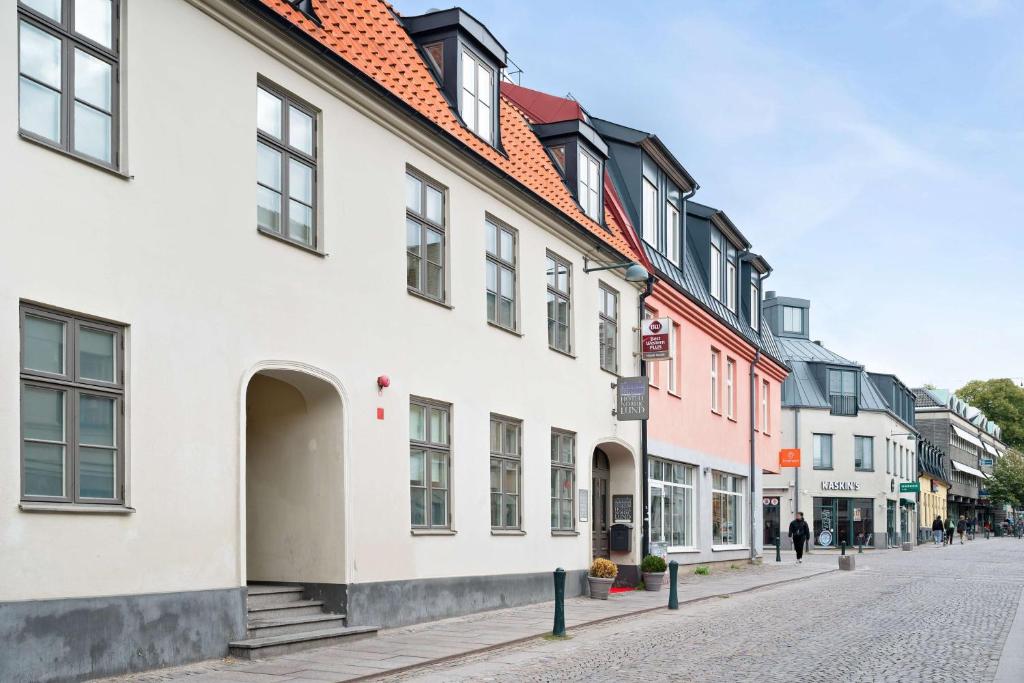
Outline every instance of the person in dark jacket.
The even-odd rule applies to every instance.
[[[957,523],[956,530],[960,541],[960,545],[964,543],[964,535],[966,531],[967,527],[967,523],[965,517],[961,515]]]
[[[937,515],[934,520],[932,526],[934,545],[938,546],[942,543],[944,526],[942,521],[941,516]]]
[[[790,522],[788,534],[791,539],[796,553],[797,563],[801,563],[805,545],[808,541],[810,537],[810,531],[802,512],[797,512],[794,520]]]

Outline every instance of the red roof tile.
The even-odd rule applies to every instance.
[[[586,216],[575,200],[522,112],[504,96],[500,102],[501,142],[507,157],[467,129],[453,112],[416,47],[387,3],[380,0],[314,0],[316,11],[323,24],[322,29],[284,0],[259,0],[265,5],[311,36],[479,155],[555,207],[572,220],[624,255],[635,257],[634,251],[618,226],[610,224],[607,230]]]

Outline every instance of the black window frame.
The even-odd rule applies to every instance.
[[[320,252],[322,239],[319,214],[319,143],[320,111],[309,103],[261,76],[257,80],[257,91],[262,90],[280,101],[280,139],[256,125],[257,145],[262,144],[280,155],[280,188],[275,189],[261,183],[257,174],[257,185],[280,195],[279,231],[260,225],[258,215],[256,225],[259,233],[314,251]],[[293,199],[290,194],[290,164],[292,160],[312,168],[311,185],[311,243],[290,236],[290,203]],[[290,143],[290,111],[292,107],[312,119],[312,150],[309,154]],[[302,200],[295,199],[300,204],[306,205]]]
[[[121,104],[120,99],[121,39],[121,0],[111,0],[111,46],[107,47],[74,30],[75,0],[60,0],[62,21],[58,22],[18,0],[16,7],[17,12],[18,70],[19,86],[18,127],[20,136],[74,158],[105,169],[120,172],[121,148]],[[21,26],[23,22],[61,41],[61,76],[59,132],[60,139],[56,141],[22,127],[20,108],[20,79],[24,78],[51,91],[53,87],[21,73]],[[82,105],[110,117],[110,161],[74,149],[74,109],[79,100],[75,95],[74,70],[74,55],[76,49],[111,66],[110,111],[104,111],[92,103],[81,101]]]
[[[63,496],[52,496],[26,493],[25,442],[59,443],[25,436],[23,406],[19,407],[20,501],[28,503],[55,503],[71,505],[94,505],[117,506],[124,504],[126,483],[125,472],[127,460],[125,444],[125,355],[124,342],[127,326],[93,317],[23,302],[19,307],[19,394],[23,396],[26,386],[63,393],[64,458],[63,463]],[[80,496],[80,450],[91,446],[79,443],[79,422],[80,400],[83,395],[113,400],[113,446],[94,444],[98,448],[115,451],[113,495],[110,499]],[[25,358],[27,316],[63,324],[63,373],[56,373],[27,368]],[[110,381],[81,377],[79,342],[82,329],[90,329],[113,335],[114,353],[114,380]]]

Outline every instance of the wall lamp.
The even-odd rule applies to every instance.
[[[646,282],[650,275],[645,267],[635,262],[626,262],[608,265],[588,267],[588,259],[584,256],[584,267],[583,272],[588,273],[619,268],[625,268],[625,279],[629,282]]]

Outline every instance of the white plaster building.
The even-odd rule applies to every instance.
[[[0,10],[1,135],[7,238],[0,265],[0,544],[0,680],[69,680],[219,656],[245,632],[245,586],[254,581],[296,583],[357,625],[389,626],[537,599],[548,592],[553,568],[569,570],[569,594],[580,592],[591,555],[590,467],[596,447],[611,459],[610,494],[641,496],[637,473],[639,425],[613,417],[615,375],[600,367],[598,332],[602,286],[616,295],[616,347],[621,375],[636,374],[633,334],[641,289],[617,268],[587,275],[583,266],[633,260],[623,236],[586,214],[519,112],[497,94],[505,52],[485,27],[458,9],[403,24],[382,2],[344,2],[322,25],[283,2],[247,0],[113,0],[106,15],[103,2],[21,0]],[[636,550],[616,560],[636,564]]]
[[[864,546],[884,548],[914,541],[917,533],[916,492],[900,492],[901,483],[910,488],[918,482],[916,448],[918,434],[914,421],[914,393],[892,374],[874,373],[809,339],[810,301],[766,293],[764,316],[778,339],[781,352],[792,370],[782,387],[782,448],[800,448],[800,467],[782,467],[780,475],[765,475],[763,500],[779,502],[765,507],[765,543],[779,533],[783,548],[793,547],[786,534],[796,511],[802,512],[813,534],[812,544],[819,547]]]

